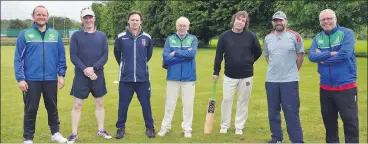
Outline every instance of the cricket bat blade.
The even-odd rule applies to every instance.
[[[208,103],[208,108],[205,122],[204,133],[207,134],[211,133],[213,128],[214,117],[215,107],[216,101],[214,99],[210,99]]]

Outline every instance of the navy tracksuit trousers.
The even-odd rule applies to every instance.
[[[146,82],[120,82],[119,85],[119,100],[118,119],[115,126],[118,128],[125,128],[125,124],[127,119],[127,112],[134,93],[134,91],[137,95],[138,99],[140,102],[142,110],[146,128],[154,128],[154,124],[153,120],[152,115],[150,100],[151,93],[150,86],[150,82],[148,81]]]
[[[266,87],[268,106],[268,115],[272,139],[276,141],[283,141],[283,135],[281,127],[281,121],[280,112],[282,107],[287,127],[287,131],[290,139],[292,143],[303,143],[303,137],[302,128],[300,122],[299,112],[300,104],[299,98],[298,81],[292,82],[284,82],[280,83],[276,82],[266,82],[265,87]]]

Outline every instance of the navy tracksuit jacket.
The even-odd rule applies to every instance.
[[[141,31],[138,36],[134,36],[128,29],[126,31],[121,33],[116,37],[114,47],[114,53],[116,60],[120,67],[119,72],[119,100],[118,119],[116,125],[117,128],[125,128],[125,125],[127,117],[127,111],[133,95],[135,91],[136,93],[141,105],[146,128],[153,128],[153,121],[150,102],[151,88],[150,90],[149,73],[147,62],[151,59],[153,47],[153,42],[151,38],[148,34]]]

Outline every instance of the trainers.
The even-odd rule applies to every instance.
[[[273,140],[273,139],[267,142],[270,143],[282,143],[282,141],[277,140]]]
[[[23,144],[33,144],[33,141],[31,140],[24,140]]]
[[[167,133],[169,132],[169,130],[164,128],[162,128],[158,134],[158,135],[162,137],[163,136]]]
[[[189,131],[185,131],[184,133],[184,137],[187,138],[191,138],[192,136],[191,132]]]
[[[51,137],[51,140],[55,142],[62,143],[68,142],[67,141],[67,139],[62,136],[60,132],[56,132],[58,133],[54,133]]]
[[[78,136],[77,135],[72,133],[68,138],[67,143],[68,144],[73,144],[77,138]]]
[[[112,136],[108,134],[105,130],[101,131],[98,131],[97,134],[105,139],[112,139]]]
[[[241,129],[236,129],[235,132],[236,135],[242,135],[243,134],[243,130]]]
[[[227,129],[223,128],[221,128],[220,131],[220,133],[227,133]]]
[[[118,128],[117,131],[115,138],[118,139],[120,139],[124,137],[125,133],[125,128]]]
[[[155,129],[153,128],[147,128],[146,131],[146,135],[150,138],[154,138],[155,136]]]

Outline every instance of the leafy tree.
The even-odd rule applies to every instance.
[[[103,5],[105,4],[99,3],[94,2],[91,7],[95,14],[95,24],[97,29],[100,30],[101,28],[101,24],[103,19],[102,18],[102,14],[104,9],[106,9],[106,6]]]
[[[116,35],[124,31],[127,25],[128,17],[127,17],[129,12],[130,12],[132,7],[134,3],[132,0],[128,1],[109,1],[107,5],[109,12],[107,13],[111,15],[111,21],[114,35]]]
[[[356,31],[360,31],[361,25],[367,24],[368,11],[367,8],[368,6],[367,1],[291,1],[289,2],[283,1],[276,2],[277,8],[285,12],[289,19],[290,27],[298,31],[303,32],[315,34],[322,30],[319,23],[319,13],[323,10],[328,8],[335,11],[338,23],[342,26],[348,27]]]
[[[9,29],[23,29],[27,27],[27,26],[22,20],[16,19],[14,20],[10,20],[9,23]]]
[[[155,44],[158,45],[162,46],[164,42],[164,39],[170,34],[174,32],[175,32],[175,25],[172,25],[173,18],[171,7],[171,2],[169,1],[159,0],[157,1],[150,1],[150,2],[143,5],[141,3],[140,5],[142,9],[142,12],[144,16],[143,27],[144,30],[152,36],[155,40]]]

